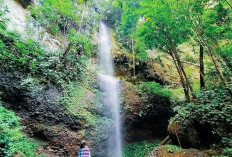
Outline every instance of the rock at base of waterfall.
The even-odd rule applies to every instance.
[[[182,149],[178,150],[171,147],[167,145],[162,145],[164,146],[161,146],[157,148],[148,154],[147,157],[194,157],[192,156],[197,157],[208,157],[210,156],[196,149]]]

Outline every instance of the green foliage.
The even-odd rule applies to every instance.
[[[39,80],[34,78],[30,76],[25,77],[27,78],[23,77],[20,82],[20,87],[26,91],[28,91],[32,97],[38,96],[41,92],[43,90],[43,86],[41,85]]]
[[[31,72],[31,73],[35,72],[39,70],[38,66],[40,61],[45,57],[44,53],[46,53],[40,47],[38,43],[35,42],[30,39],[23,41],[21,41],[21,39],[20,35],[15,32],[2,31],[0,34],[1,38],[0,43],[1,50],[0,51],[0,60],[3,64],[2,63],[2,68],[11,70],[13,69],[18,71],[27,72]]]
[[[121,9],[122,9],[121,25],[119,26],[117,30],[117,34],[120,38],[119,42],[121,42],[125,48],[131,49],[131,43],[130,41],[133,36],[134,31],[136,27],[136,22],[138,21],[139,17],[139,13],[137,12],[139,7],[139,1],[137,0],[130,0],[121,2],[116,0],[115,2],[121,3],[122,7]]]
[[[211,47],[213,54],[213,56],[221,66],[224,75],[228,82],[230,81],[231,71],[231,38],[232,24],[231,19],[232,15],[231,6],[227,1],[215,1],[215,3],[209,0],[197,0],[199,1],[191,0],[190,1],[184,0],[141,0],[137,1],[131,0],[125,2],[120,0],[113,0],[122,11],[121,25],[118,26],[117,33],[117,41],[121,42],[123,47],[127,48],[131,53],[131,38],[133,38],[137,61],[146,62],[146,50],[157,48],[163,52],[171,53],[170,52],[184,42],[188,42],[191,37],[197,44],[198,47],[200,42],[204,47],[204,51],[207,52]],[[191,56],[187,54],[183,59],[189,62],[197,63],[198,61]],[[212,70],[215,72],[207,78],[214,78],[218,75],[218,71]],[[210,82],[219,82],[220,86],[222,85],[220,79],[211,79]],[[194,88],[193,90],[198,90],[198,88]],[[209,72],[213,71],[209,68]],[[194,83],[194,87],[198,86]],[[188,53],[184,51],[183,53]]]
[[[145,49],[150,49],[154,47],[158,48],[162,50],[164,49],[169,51],[170,47],[182,43],[188,39],[190,33],[191,23],[187,21],[185,16],[187,12],[187,8],[185,6],[185,1],[164,0],[166,1],[159,0],[155,1],[147,0],[142,0],[140,3],[139,13],[145,18],[145,21],[140,22],[139,26],[137,28],[136,35],[139,41],[145,43]],[[170,40],[172,40],[174,45],[170,45]]]
[[[211,8],[205,8],[204,13],[202,17],[203,22],[203,26],[205,30],[205,34],[208,38],[208,40],[212,40],[210,42],[214,43],[214,42],[222,39],[226,37],[227,39],[227,37],[231,38],[231,36],[228,36],[228,33],[231,32],[231,29],[228,24],[230,23],[229,17],[230,9],[225,7],[222,3],[218,3],[218,4]]]
[[[107,118],[99,116],[100,114],[101,116],[102,109],[102,105],[100,102],[99,98],[100,92],[97,88],[93,86],[97,84],[96,72],[95,74],[95,72],[96,68],[89,65],[89,71],[85,73],[79,81],[66,83],[67,84],[63,84],[62,88],[64,89],[64,94],[62,98],[60,99],[60,103],[63,104],[66,111],[69,114],[75,115],[78,119],[78,121],[82,121],[82,124],[84,121],[84,128],[95,128],[101,123],[105,121],[105,123],[109,123],[109,119],[108,121]],[[106,128],[109,125],[105,125]],[[90,131],[92,135],[92,133],[94,132]],[[101,128],[104,130],[104,127]]]
[[[139,85],[139,91],[142,92],[143,92],[149,95],[153,94],[159,96],[161,96],[169,98],[171,97],[171,95],[170,91],[166,88],[162,86],[158,83],[154,82],[145,82]]]
[[[171,99],[178,102],[185,101],[183,88],[181,87],[177,88],[170,88],[171,96],[172,94]],[[182,96],[184,97],[181,97]]]
[[[190,55],[186,55],[184,58],[185,61],[193,63],[197,63],[197,62],[196,58]]]
[[[38,22],[39,21],[41,24],[41,25],[49,30],[54,34],[56,34],[61,30],[66,34],[70,26],[67,26],[69,22],[70,23],[75,22],[75,23],[79,22],[80,18],[80,14],[78,14],[76,9],[71,0],[64,0],[60,1],[56,0],[45,0],[43,4],[44,5],[41,5],[31,6],[30,9],[32,16],[34,16]]]
[[[64,65],[63,66],[69,69],[70,65],[69,75],[71,74],[70,70],[77,71],[77,63],[80,67],[78,60],[83,60],[83,55],[90,56],[94,49],[93,42],[90,40],[94,31],[96,31],[98,24],[97,22],[99,18],[99,14],[91,7],[95,5],[92,1],[84,1],[62,0],[44,0],[43,4],[32,6],[30,8],[31,14],[34,19],[41,24],[41,26],[54,35],[69,42],[68,46],[64,52],[61,61]],[[77,77],[76,73],[73,78]]]
[[[92,105],[91,107],[89,103],[87,100],[85,101],[86,94],[89,92],[87,88],[87,84],[82,82],[83,83],[78,82],[74,83],[70,82],[70,83],[66,85],[65,84],[63,88],[67,90],[64,91],[64,95],[61,99],[61,103],[64,104],[67,111],[67,112],[72,114],[76,116],[81,120],[84,120],[86,124],[84,125],[88,127],[91,126],[95,126],[97,122],[96,123],[96,118],[91,111]]]
[[[156,142],[141,141],[143,142],[139,142],[125,145],[124,149],[123,150],[123,156],[126,157],[146,157],[146,156],[150,151],[154,150],[154,148],[158,146],[158,142],[154,141]]]
[[[232,42],[230,41],[223,41],[219,43],[219,49],[217,51],[223,58],[227,63],[230,68],[232,68]]]
[[[144,51],[137,53],[136,58],[137,59],[140,61],[145,62],[147,59],[147,53]]]
[[[213,156],[216,157],[231,157],[232,155],[232,143],[231,143],[229,147],[226,147],[224,148],[219,156]],[[232,142],[232,140],[230,141]]]
[[[104,15],[107,20],[107,22],[112,28],[117,29],[119,26],[121,22],[121,17],[123,12],[122,7],[121,9],[122,4],[121,0],[110,0],[107,4],[107,6],[104,12]]]
[[[22,129],[20,126],[19,122],[20,118],[15,115],[14,112],[7,110],[0,105],[0,156],[10,157],[14,155],[18,155],[24,157],[29,157],[36,156],[37,153],[36,152],[37,144],[33,141],[29,139],[23,134],[21,133]]]
[[[76,44],[72,46],[76,48],[70,51],[65,58],[61,57],[64,52],[51,53],[51,52],[44,49],[40,46],[40,44],[30,39],[24,41],[17,32],[14,32],[3,30],[0,33],[1,38],[0,43],[0,61],[2,64],[0,65],[2,70],[13,71],[17,71],[32,75],[32,76],[37,77],[39,76],[41,81],[49,80],[57,84],[60,84],[65,81],[73,80],[77,80],[86,70],[86,64],[88,60],[88,57],[93,50],[93,46],[89,38],[84,35],[80,35],[80,37],[77,37],[78,34],[70,34],[69,39],[76,42]]]
[[[228,148],[228,147],[224,149],[222,153],[223,156],[228,156],[228,157],[232,156],[232,148]]]
[[[232,110],[231,99],[228,95],[226,91],[222,89],[217,89],[213,90],[210,90],[199,93],[196,93],[197,99],[198,101],[194,103],[189,103],[182,107],[178,110],[178,114],[173,118],[171,119],[170,124],[174,121],[176,121],[180,124],[182,128],[186,128],[192,124],[193,122],[197,122],[201,125],[209,125],[213,134],[215,134],[220,137],[227,137],[229,134],[231,129],[232,123]]]
[[[99,15],[92,9],[87,5],[91,5],[91,1],[87,1],[90,2],[88,4],[84,4],[84,3],[80,1],[66,0],[44,0],[43,4],[39,5],[31,6],[30,9],[32,16],[33,17],[44,27],[52,33],[52,34],[57,35],[61,33],[65,36],[73,29],[77,30],[75,31],[79,31],[84,27],[89,31],[93,31],[94,24],[95,24],[97,19],[99,19]]]
[[[64,95],[61,99],[60,102],[65,105],[64,106],[67,112],[76,116],[77,116],[79,121],[84,121],[84,126],[88,128],[96,127],[99,121],[101,121],[101,117],[97,115],[99,111],[97,107],[98,107],[99,101],[97,95],[93,94],[91,90],[95,90],[90,88],[87,82],[70,82],[69,84],[63,85],[64,91]],[[90,96],[89,97],[89,98],[86,97]]]
[[[188,3],[189,9],[189,17],[193,25],[194,32],[194,36],[193,36],[196,41],[200,41],[205,47],[205,51],[209,51],[209,47],[211,49],[213,57],[219,59],[217,60],[221,65],[222,71],[226,79],[230,80],[231,70],[231,55],[230,51],[231,43],[231,37],[232,28],[231,17],[232,13],[231,11],[231,7],[227,1],[218,1],[214,3],[208,0],[200,0],[198,1],[191,1]],[[213,71],[217,72],[213,75],[210,75],[209,78],[214,77],[212,82],[218,82],[219,85],[221,81],[214,79],[218,72],[214,70]],[[214,74],[211,73],[212,69],[210,69],[208,74]],[[226,62],[226,64],[223,63]]]
[[[84,55],[90,56],[93,51],[93,45],[91,41],[90,41],[88,36],[82,33],[77,32],[73,29],[71,30],[70,31],[68,35],[68,39],[69,39],[72,44],[73,42],[73,49],[77,49],[76,50],[79,56],[82,53],[86,54]]]

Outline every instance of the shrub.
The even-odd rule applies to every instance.
[[[39,71],[39,64],[45,56],[45,52],[44,50],[40,48],[39,44],[35,42],[30,39],[23,41],[20,37],[20,35],[15,32],[12,32],[4,31],[0,33],[1,38],[0,43],[0,60],[3,64],[1,65],[3,69],[10,70],[14,69],[14,70],[23,72],[27,72],[34,73],[38,71]]]
[[[88,56],[90,56],[90,55],[93,50],[93,45],[90,40],[88,36],[83,33],[76,32],[73,28],[69,33],[68,36],[68,38],[75,48],[77,52],[74,54],[79,55],[83,53]]]
[[[22,157],[29,157],[36,156],[36,151],[37,145],[33,140],[29,139],[23,134],[21,132],[22,128],[19,123],[20,118],[15,115],[14,112],[7,110],[3,107],[2,107],[0,103],[0,156],[10,157],[14,155],[18,155]]]
[[[232,108],[231,99],[228,94],[226,90],[222,89],[213,89],[215,90],[210,90],[198,93],[196,93],[197,99],[197,101],[193,103],[189,103],[184,106],[183,106],[178,110],[178,114],[170,120],[170,123],[173,123],[175,121],[179,123],[177,124],[181,124],[181,129],[185,129],[197,122],[201,125],[207,125],[209,130],[210,129],[211,133],[219,137],[223,138],[228,136],[232,129]]]
[[[148,94],[152,94],[165,97],[170,98],[171,96],[171,92],[166,88],[162,86],[158,83],[154,82],[145,82],[139,85],[139,89],[140,91]]]

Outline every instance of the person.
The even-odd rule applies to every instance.
[[[80,149],[78,153],[78,157],[91,157],[90,151],[88,147],[87,145],[86,147],[86,143],[83,139],[80,144]]]

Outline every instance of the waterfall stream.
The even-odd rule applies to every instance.
[[[115,78],[114,79],[114,74],[113,61],[111,51],[111,38],[109,30],[106,25],[102,22],[100,22],[99,39],[99,59],[100,71],[98,75],[100,88],[104,93],[102,98],[104,106],[104,112],[107,117],[111,119],[113,123],[112,127],[109,131],[108,146],[108,157],[122,157],[121,134],[120,110],[119,99],[120,91],[120,87],[119,80]]]

